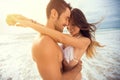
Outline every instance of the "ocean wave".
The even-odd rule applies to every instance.
[[[33,39],[36,34],[16,34],[14,35],[2,36],[2,40],[0,39],[1,43],[0,41],[0,80],[42,80],[40,76],[36,67],[36,65],[33,60],[31,54],[31,47]],[[120,80],[120,62],[120,57],[119,59],[120,53],[120,46],[119,48],[120,41],[120,37],[118,37],[119,32],[120,30],[115,30],[110,29],[112,30],[104,30],[99,33],[97,33],[96,37],[99,42],[105,45],[107,45],[103,48],[98,48],[97,51],[96,56],[92,59],[87,59],[85,55],[82,57],[83,65],[82,72],[82,76],[84,80]]]

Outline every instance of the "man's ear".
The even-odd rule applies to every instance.
[[[54,18],[58,18],[58,12],[54,9],[52,9],[51,12],[51,16],[54,20]]]

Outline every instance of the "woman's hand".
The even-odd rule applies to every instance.
[[[7,16],[6,19],[7,24],[11,26],[15,26],[28,27],[32,24],[30,23],[33,23],[33,20],[29,19],[28,18],[23,16],[19,14],[11,14]]]

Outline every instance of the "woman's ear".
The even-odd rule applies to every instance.
[[[58,12],[54,9],[52,9],[51,12],[51,16],[53,19],[57,19],[58,17]]]

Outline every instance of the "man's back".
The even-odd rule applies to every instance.
[[[61,75],[60,72],[61,74],[62,63],[61,65],[62,61],[63,58],[62,53],[60,48],[54,40],[47,36],[42,36],[38,39],[37,39],[33,45],[32,52],[33,58],[37,64],[37,66],[39,70],[39,72],[41,76],[44,80],[55,80],[53,79],[60,80],[58,79]]]

